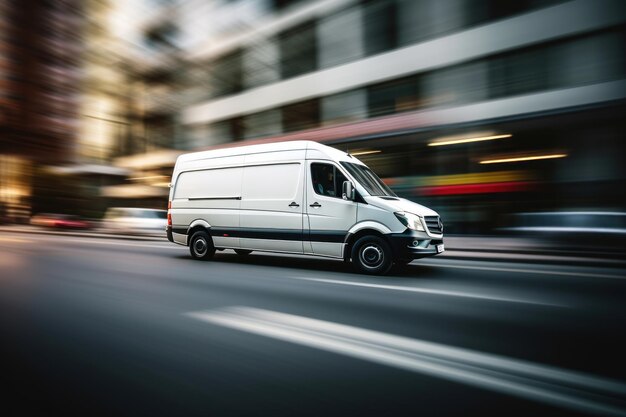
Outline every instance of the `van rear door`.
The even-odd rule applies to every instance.
[[[241,183],[243,168],[231,165],[243,164],[243,157],[217,158],[215,160],[203,161],[198,165],[199,169],[182,172],[177,178],[173,195],[171,212],[174,233],[178,227],[186,229],[196,220],[206,221],[210,226],[214,244],[217,248],[239,248],[239,238],[230,232],[239,226],[239,214],[241,195]]]

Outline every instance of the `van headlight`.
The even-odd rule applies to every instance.
[[[402,223],[407,227],[412,230],[419,231],[425,231],[423,224],[420,217],[414,214],[405,212],[394,212],[395,215],[401,223]]]

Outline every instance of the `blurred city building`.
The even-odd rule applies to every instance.
[[[0,211],[0,217],[22,219],[29,213],[35,186],[33,179],[42,163],[51,164],[65,162],[71,159],[77,133],[79,99],[81,40],[79,35],[83,24],[80,1],[70,0],[51,2],[28,0],[20,1],[0,0]]]
[[[120,138],[120,146],[116,151],[115,167],[131,173],[120,183],[100,187],[101,196],[112,204],[164,208],[173,163],[180,152],[174,149],[187,149],[179,121],[182,110],[183,81],[186,70],[185,61],[177,44],[178,28],[185,21],[179,16],[183,2],[150,0],[129,2],[112,0],[117,9],[108,24],[118,40],[124,43],[117,50],[121,59],[116,71],[126,79],[123,89],[127,95],[126,117],[125,136]]]
[[[155,7],[143,32],[146,49],[164,56],[154,65],[177,94],[165,93],[176,102],[170,124],[157,125],[172,147],[188,150],[272,141],[312,139],[355,153],[373,168],[401,195],[427,204],[441,211],[452,232],[485,232],[506,225],[509,213],[577,208],[612,209],[623,207],[622,187],[625,174],[621,158],[624,153],[622,117],[626,95],[625,30],[626,15],[624,2],[579,0],[500,1],[478,0],[279,1],[273,0],[207,1],[151,1]],[[131,160],[137,168],[158,164],[158,155],[148,153],[121,161],[126,168]]]
[[[622,164],[626,89],[626,3],[619,0],[309,0],[91,0],[84,3],[87,26],[82,39],[88,52],[82,64],[81,127],[77,138],[74,163],[90,165],[70,172],[89,176],[93,190],[107,205],[163,207],[175,156],[187,151],[265,142],[310,139],[352,152],[373,168],[400,195],[425,204],[441,212],[449,232],[468,233],[490,232],[511,224],[510,213],[567,210],[624,210],[623,186],[626,170]]]

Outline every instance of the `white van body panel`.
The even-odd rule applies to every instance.
[[[389,212],[389,211],[393,212],[402,211],[424,216],[438,215],[436,212],[422,205],[402,198],[397,198],[392,200],[379,197],[367,196],[365,198],[368,204],[375,206]]]
[[[290,237],[298,237],[298,240],[260,239],[252,237],[242,238],[240,242],[242,248],[253,248],[294,253],[303,253],[302,237],[303,225],[303,212],[304,164],[305,150],[294,150],[293,151],[260,153],[246,156],[242,185],[242,197],[240,209],[240,227],[252,231],[256,230],[271,229],[282,232]]]
[[[290,240],[283,240],[246,238],[241,240],[243,243],[242,249],[259,251],[276,252],[283,253],[302,254],[302,241],[298,242]]]
[[[347,153],[314,142],[293,141],[280,143],[236,147],[181,155],[177,160],[172,177],[170,196],[171,224],[168,228],[168,238],[175,243],[189,245],[189,229],[201,225],[210,235],[216,248],[311,254],[328,257],[343,258],[353,235],[368,230],[374,231],[397,243],[394,247],[406,248],[406,242],[422,239],[427,247],[431,239],[439,237],[426,232],[410,231],[393,212],[405,212],[420,216],[437,216],[436,212],[418,204],[394,196],[372,197],[365,188],[350,172],[363,176],[365,164]],[[358,198],[353,201],[341,198],[341,174],[353,184]],[[341,163],[361,165],[359,169]]]
[[[173,242],[182,245],[187,245],[188,243],[188,237],[190,237],[186,234],[172,232]]]
[[[414,202],[401,198],[389,199],[385,199],[381,197],[368,196],[363,198],[369,203],[367,209],[363,211],[364,217],[366,212],[371,215],[375,212],[383,224],[389,224],[390,219],[389,214],[393,214],[395,212],[405,212],[414,214],[420,216],[438,216],[438,213],[429,208]],[[426,234],[432,238],[442,238],[444,234],[438,233],[431,233],[424,225]],[[396,229],[391,232],[400,232]]]

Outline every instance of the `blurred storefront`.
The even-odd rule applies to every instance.
[[[113,206],[123,206],[157,208],[166,208],[172,169],[175,159],[183,152],[173,150],[161,149],[163,150],[123,157],[116,159],[116,165],[129,172],[123,183],[101,187],[100,192],[101,196],[107,199]]]
[[[5,223],[27,223],[30,216],[30,197],[32,193],[31,186],[32,167],[28,160],[14,156],[0,155],[0,224]]]
[[[378,172],[399,195],[436,208],[446,220],[448,230],[452,233],[492,233],[513,225],[512,213],[579,210],[619,211],[624,208],[624,197],[620,191],[626,178],[626,168],[619,161],[626,150],[623,142],[624,122],[621,116],[626,108],[622,106],[590,109],[506,120],[494,120],[478,125],[426,129],[413,133],[404,133],[377,139],[344,143],[344,149],[363,154],[359,157]]]

